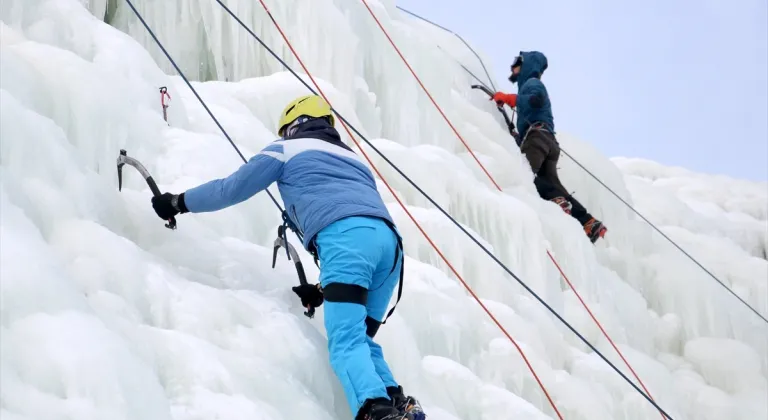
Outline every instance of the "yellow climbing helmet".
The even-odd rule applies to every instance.
[[[307,116],[317,118],[324,117],[328,117],[331,125],[335,126],[335,120],[332,113],[330,105],[321,97],[317,95],[307,95],[296,99],[287,105],[281,114],[278,125],[278,135],[283,136],[284,129],[294,121],[301,116]]]

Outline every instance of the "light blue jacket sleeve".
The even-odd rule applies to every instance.
[[[265,147],[262,151],[240,167],[237,171],[225,178],[214,180],[188,190],[184,194],[184,204],[191,213],[211,212],[223,209],[246,200],[266,188],[282,176],[284,163],[283,147],[280,141],[276,141]]]

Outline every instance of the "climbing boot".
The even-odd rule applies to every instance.
[[[378,398],[366,400],[355,419],[356,420],[411,420],[407,417],[404,417],[400,411],[394,407],[391,400],[384,398]]]
[[[604,237],[607,231],[607,229],[602,222],[596,219],[592,218],[585,223],[583,227],[586,234],[589,238],[592,243],[595,243],[599,239]]]
[[[571,215],[572,206],[571,202],[564,197],[556,197],[552,199],[549,201],[555,202],[554,203],[559,205],[566,214]]]
[[[387,392],[392,400],[395,407],[401,414],[407,416],[403,418],[411,420],[425,420],[426,416],[419,402],[411,396],[404,396],[403,387],[399,386],[397,387],[387,387]]]

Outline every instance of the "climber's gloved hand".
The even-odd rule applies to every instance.
[[[168,220],[181,213],[182,214],[188,212],[184,202],[184,193],[177,195],[166,192],[159,196],[155,196],[151,199],[153,208],[158,216],[159,217],[164,220]]]
[[[307,309],[316,308],[322,305],[324,299],[322,289],[320,284],[305,284],[292,287],[293,292],[297,294],[301,300],[302,306]]]
[[[517,94],[506,94],[502,92],[496,92],[491,99],[496,102],[496,104],[500,106],[506,103],[508,105],[512,108],[516,107]]]

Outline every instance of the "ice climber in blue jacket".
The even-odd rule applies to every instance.
[[[303,246],[320,260],[320,289],[315,284],[292,288],[304,305],[320,306],[325,300],[325,326],[327,333],[330,362],[343,388],[355,420],[425,419],[425,415],[415,399],[405,396],[384,359],[381,346],[372,340],[382,321],[395,288],[400,283],[404,258],[401,239],[391,217],[378,192],[373,175],[356,153],[341,141],[330,107],[320,96],[310,95],[296,99],[287,106],[280,116],[278,134],[282,137],[268,145],[230,176],[205,183],[178,195],[166,193],[151,200],[159,218],[166,220],[180,213],[199,213],[216,211],[244,201],[276,182],[290,221],[303,237]]]
[[[546,87],[540,79],[548,65],[546,56],[539,51],[521,52],[512,63],[509,80],[518,85],[518,94],[495,93],[493,98],[498,104],[505,103],[512,108],[517,108],[517,124],[521,151],[527,158],[535,175],[535,185],[541,198],[555,202],[567,213],[579,221],[592,243],[605,236],[607,229],[602,222],[594,218],[568,191],[562,184],[557,173],[557,164],[561,150],[555,135],[554,121],[551,104]]]

